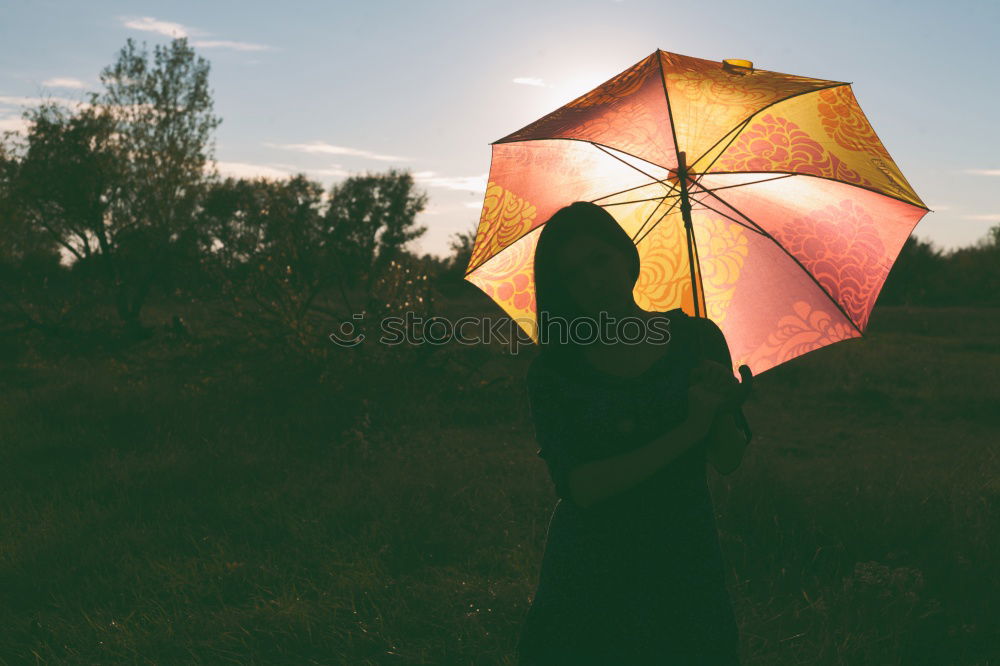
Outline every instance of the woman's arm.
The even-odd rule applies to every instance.
[[[718,412],[707,437],[707,459],[720,474],[726,475],[731,473],[739,467],[746,447],[749,441],[746,431],[737,420],[737,408]],[[722,331],[710,318],[695,318],[696,322],[703,327],[703,348],[709,359],[719,363],[732,372],[731,354]],[[745,423],[745,416],[740,419]]]
[[[620,455],[589,461],[581,461],[576,454],[575,440],[585,435],[577,425],[572,396],[557,376],[543,369],[536,359],[529,368],[527,378],[529,404],[540,448],[537,453],[546,461],[558,496],[567,502],[586,508],[629,489],[645,480],[693,446],[705,442],[725,395],[706,388],[705,384],[696,382],[688,387],[688,410],[684,421],[647,443]]]
[[[584,508],[627,490],[650,477],[658,470],[704,439],[712,426],[717,403],[702,401],[692,408],[684,421],[655,438],[651,442],[622,454],[581,464],[569,470],[567,484],[574,502]]]
[[[709,432],[707,446],[707,459],[720,474],[726,475],[736,470],[740,465],[748,440],[744,431],[737,423],[734,410],[728,410],[717,415]]]

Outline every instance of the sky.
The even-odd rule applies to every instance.
[[[409,247],[416,252],[447,256],[451,234],[475,229],[482,206],[493,142],[554,110],[660,49],[705,59],[743,58],[759,69],[848,82],[875,131],[914,189],[930,209],[913,234],[945,250],[974,243],[1000,220],[1000,133],[995,122],[1000,103],[1000,72],[994,63],[1000,2],[989,0],[742,1],[676,2],[667,0],[403,1],[372,0],[309,2],[207,1],[190,2],[3,0],[0,4],[0,130],[23,128],[22,110],[46,98],[84,100],[88,91],[100,91],[100,70],[114,62],[129,36],[150,49],[182,35],[211,65],[209,80],[221,124],[214,133],[214,154],[222,175],[283,177],[300,172],[328,187],[348,176],[397,168],[410,170],[429,203],[416,220],[429,230]]]

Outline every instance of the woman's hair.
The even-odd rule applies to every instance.
[[[615,248],[629,260],[632,284],[638,279],[640,267],[639,254],[629,235],[605,209],[598,205],[584,201],[577,201],[556,211],[545,223],[538,240],[534,256],[534,273],[536,304],[536,318],[542,357],[560,367],[567,368],[580,352],[579,347],[565,331],[572,320],[584,315],[564,284],[557,261],[558,255],[570,240],[580,234],[586,234]],[[550,327],[548,336],[541,328],[546,325]],[[569,340],[565,345],[560,338],[565,336]]]

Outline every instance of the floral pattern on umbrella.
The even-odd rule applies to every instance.
[[[889,271],[907,237],[928,210],[901,173],[861,109],[848,83],[749,68],[735,69],[713,61],[658,50],[605,83],[492,144],[489,183],[466,277],[491,297],[537,341],[533,275],[534,248],[543,225],[559,208],[580,200],[601,204],[632,238],[640,255],[640,273],[633,292],[637,303],[647,310],[681,309],[716,321],[727,338],[736,366],[744,362],[757,374],[821,346],[861,336]],[[691,211],[688,230],[679,207],[681,150],[684,154]]]

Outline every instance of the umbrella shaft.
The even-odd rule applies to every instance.
[[[688,194],[686,155],[685,151],[679,151],[677,172],[680,191],[680,206],[685,228],[693,299],[694,303],[695,317],[701,317],[699,291],[696,274],[695,244],[691,214],[691,207]]]
[[[678,166],[677,170],[678,182],[680,190],[680,206],[684,222],[686,229],[692,229],[691,212],[687,180],[688,175],[686,161],[686,152],[678,151]]]

